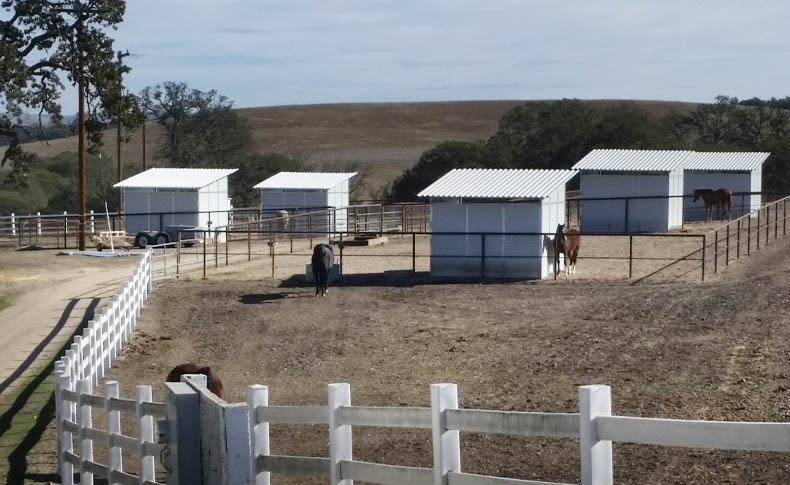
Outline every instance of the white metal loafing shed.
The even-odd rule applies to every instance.
[[[295,172],[281,172],[257,184],[254,188],[261,192],[261,204],[260,208],[263,213],[284,209],[323,208],[333,207],[340,208],[349,206],[349,181],[357,172],[341,173]],[[347,230],[347,210],[336,210],[333,222],[334,230],[343,231]]]
[[[616,233],[639,232],[664,232],[682,225],[683,209],[683,162],[694,152],[669,150],[621,150],[599,149],[590,152],[571,168],[580,170],[580,219],[582,232],[612,232]],[[610,200],[585,200],[583,199],[610,198]]]
[[[228,176],[235,173],[238,169],[156,168],[152,168],[113,185],[124,192],[125,210],[126,214],[146,214],[125,216],[125,232],[135,234],[141,231],[166,230],[167,226],[180,225],[207,228],[222,227],[228,225],[228,212],[231,206],[228,196]]]
[[[472,277],[540,279],[552,273],[552,242],[550,236],[537,233],[554,234],[557,225],[565,222],[565,185],[577,172],[570,170],[508,170],[486,169],[456,169],[449,172],[417,195],[430,199],[431,213],[431,275],[438,277]],[[503,233],[532,233],[532,235],[509,235]],[[475,233],[486,233],[485,243],[482,236]]]
[[[693,194],[695,190],[703,188],[715,190],[725,187],[735,193],[753,193],[749,195],[733,195],[731,217],[737,217],[759,208],[762,202],[760,193],[755,194],[762,191],[762,165],[771,154],[767,152],[696,152],[684,162],[684,200],[684,220],[689,221],[705,219],[704,200],[693,201]]]

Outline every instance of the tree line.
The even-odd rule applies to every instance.
[[[423,153],[417,163],[381,191],[382,196],[392,200],[404,201],[415,200],[418,192],[453,168],[568,169],[592,149],[603,148],[634,149],[677,149],[707,151],[768,151],[772,153],[763,168],[763,187],[767,190],[783,190],[790,187],[790,97],[766,99],[752,98],[741,101],[734,97],[720,95],[711,103],[703,103],[685,112],[674,112],[661,116],[652,115],[644,106],[631,101],[594,104],[575,99],[525,103],[512,108],[501,118],[496,132],[490,138],[478,142],[446,141]]]

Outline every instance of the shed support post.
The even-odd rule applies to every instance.
[[[268,406],[268,387],[259,385],[252,385],[248,387],[247,396],[247,401],[249,413],[250,438],[251,476],[253,480],[252,485],[270,485],[270,472],[265,472],[257,473],[257,456],[267,456],[270,454],[269,431],[269,422],[259,422],[257,415],[257,408],[263,406]]]
[[[431,405],[432,427],[433,457],[434,485],[448,485],[449,472],[461,472],[460,447],[459,430],[448,430],[446,424],[446,409],[458,409],[457,385],[449,383],[431,384]]]
[[[350,384],[345,383],[329,384],[328,388],[329,436],[330,480],[330,485],[353,485],[353,480],[342,478],[341,462],[353,460],[352,445],[352,432],[351,425],[340,423],[340,408],[351,406]]]
[[[612,442],[607,440],[599,440],[596,420],[598,416],[611,416],[611,404],[610,387],[602,385],[592,385],[590,386],[580,386],[579,391],[580,412],[579,416],[581,460],[581,485],[612,485],[613,481],[612,450]]]
[[[200,417],[199,399],[198,394],[187,383],[165,383],[165,400],[167,429],[166,444],[169,454],[167,454],[167,464],[169,471],[167,475],[167,485],[201,484],[201,476]]]

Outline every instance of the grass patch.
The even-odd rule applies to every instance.
[[[0,311],[1,311],[11,306],[13,300],[11,296],[10,295],[0,294]]]

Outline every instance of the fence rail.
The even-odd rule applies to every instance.
[[[112,381],[105,383],[103,396],[91,393],[106,374],[130,337],[152,288],[153,250],[148,248],[142,255],[130,279],[121,287],[98,317],[90,320],[81,335],[76,336],[64,356],[55,363],[56,432],[58,447],[58,469],[63,485],[73,485],[75,468],[80,473],[80,483],[92,484],[95,476],[108,479],[110,483],[155,485],[154,457],[159,455],[161,448],[154,440],[154,417],[165,417],[164,404],[152,401],[151,386],[138,386],[136,400],[120,399],[118,384]],[[138,436],[132,437],[121,434],[120,413],[130,413],[136,416]],[[137,455],[140,463],[137,476],[123,471],[122,451]],[[103,443],[107,450],[106,465],[94,460],[93,447],[95,441]],[[92,409],[103,409],[107,430],[93,428]],[[75,448],[75,438],[80,446]]]
[[[268,387],[257,385],[248,387],[247,407],[249,411],[250,461],[254,485],[269,485],[272,473],[285,474],[305,473],[328,476],[330,485],[338,485],[353,480],[384,484],[484,484],[499,485],[534,484],[555,485],[559,483],[463,473],[461,469],[460,432],[521,435],[576,439],[579,443],[582,485],[601,485],[613,483],[612,442],[642,443],[658,446],[733,450],[790,452],[790,423],[709,421],[649,418],[611,415],[611,391],[609,386],[579,386],[579,413],[545,413],[459,409],[456,384],[435,384],[431,386],[431,408],[356,407],[351,405],[351,392],[349,384],[329,384],[327,406],[279,406],[270,411]],[[354,461],[352,450],[352,426],[400,427],[432,429],[434,467],[424,468]],[[285,424],[329,424],[329,457],[303,457],[272,454],[269,439],[270,425]],[[283,409],[288,409],[286,420],[281,419]]]

